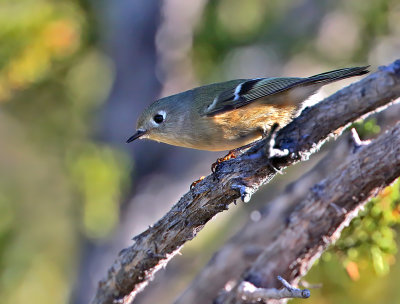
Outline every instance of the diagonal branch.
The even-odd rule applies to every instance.
[[[242,286],[247,282],[258,288],[277,288],[275,277],[279,274],[288,279],[291,284],[297,284],[301,276],[305,275],[314,262],[330,244],[337,240],[343,228],[347,226],[369,199],[374,196],[400,176],[400,121],[396,126],[369,144],[361,145],[352,157],[326,178],[312,187],[305,198],[299,202],[294,211],[289,215],[285,229],[279,233],[275,240],[268,245],[258,257],[249,270],[244,273],[239,281],[227,292],[220,295],[214,303],[252,303],[243,297]]]
[[[323,179],[345,162],[367,142],[361,142],[352,128],[352,136],[343,136],[318,164],[294,182],[288,185],[283,193],[271,201],[266,201],[263,208],[259,212],[259,217],[256,221],[249,219],[245,226],[239,229],[237,233],[215,253],[209,262],[202,269],[186,290],[174,303],[179,304],[189,303],[193,304],[210,303],[225,286],[229,288],[252,264],[267,246],[280,235],[286,226],[288,216],[299,202],[305,198],[310,188]],[[394,126],[400,119],[400,102],[387,108],[373,117],[382,122],[379,126],[386,130]]]
[[[316,183],[321,180],[341,164],[346,158],[350,156],[354,145],[348,136],[342,136],[339,141],[320,162],[296,181],[288,185],[283,193],[271,201],[267,201],[264,206],[259,212],[260,218],[255,221],[249,219],[245,226],[241,228],[227,243],[215,253],[211,259],[191,283],[188,288],[174,303],[179,304],[190,303],[194,304],[211,303],[221,289],[225,286],[228,290],[231,284],[237,280],[245,270],[249,268],[256,259],[262,252],[264,248],[270,244],[283,230],[286,224],[287,217],[300,200],[307,195],[309,189]]]
[[[288,149],[289,155],[280,159],[268,160],[263,155],[265,142],[261,142],[254,148],[235,159],[221,163],[216,172],[208,176],[182,197],[178,203],[162,218],[154,225],[134,238],[134,244],[120,252],[119,256],[109,270],[107,276],[99,282],[98,290],[92,303],[110,303],[117,301],[129,303],[141,289],[145,287],[155,272],[167,263],[179,250],[184,243],[194,238],[207,222],[218,213],[227,209],[230,204],[239,198],[246,200],[263,184],[272,179],[276,173],[275,168],[282,169],[301,160],[305,160],[319,148],[321,144],[337,130],[383,106],[400,96],[400,60],[386,67],[382,68],[377,72],[352,85],[341,90],[314,106],[304,110],[300,116],[277,133],[276,142],[276,147],[280,149]],[[274,161],[273,168],[270,161]]]

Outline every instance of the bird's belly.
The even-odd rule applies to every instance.
[[[261,138],[263,134],[268,132],[275,123],[282,127],[289,123],[292,119],[297,107],[288,105],[282,106],[260,104],[256,105],[247,106],[240,108],[211,117],[207,117],[213,122],[210,124],[215,126],[212,138],[209,140],[212,146],[219,149],[212,149],[215,150],[229,150],[240,147],[255,141]]]
[[[173,137],[171,134],[166,138],[161,137],[152,139],[173,145],[202,150],[215,151],[220,151],[231,150],[246,145],[259,139],[277,122],[281,128],[289,122],[290,122],[296,109],[294,106],[287,105],[283,106],[259,104],[246,106],[210,117],[202,116],[195,120],[197,125],[192,125],[182,132],[176,132]]]
[[[262,138],[263,132],[257,129],[258,130],[248,130],[235,134],[230,134],[230,136],[225,136],[221,133],[217,136],[213,136],[213,139],[210,138],[208,141],[204,141],[202,146],[198,144],[197,149],[213,151],[219,151],[232,150],[242,146],[244,146]]]
[[[155,140],[157,140],[172,145],[195,149],[201,150],[214,151],[223,151],[230,150],[246,145],[259,139],[261,139],[263,133],[259,130],[256,130],[252,132],[247,131],[247,133],[242,132],[239,136],[225,136],[221,133],[215,134],[206,137],[198,138],[191,137],[191,138],[180,137],[164,139],[165,138],[159,138]]]
[[[152,139],[158,141],[173,145],[178,146],[201,150],[216,151],[220,151],[231,150],[248,144],[261,138],[264,132],[259,128],[251,128],[242,126],[239,130],[239,125],[229,127],[225,125],[209,124],[213,122],[204,121],[194,128],[191,128],[191,132],[177,132],[172,136],[164,137],[160,136],[156,137],[153,136]]]

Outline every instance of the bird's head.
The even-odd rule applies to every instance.
[[[131,142],[139,138],[145,138],[153,140],[165,142],[165,138],[168,138],[172,134],[176,133],[175,126],[176,128],[176,121],[179,117],[179,113],[177,113],[177,108],[174,104],[174,100],[169,97],[158,100],[145,109],[139,117],[137,123],[136,127],[136,131],[127,141],[127,143]]]

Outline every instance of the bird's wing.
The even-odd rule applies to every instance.
[[[261,78],[246,80],[219,94],[207,108],[204,114],[208,116],[212,116],[244,106],[258,99],[285,91],[300,85],[310,85],[320,83],[322,85],[338,80],[354,76],[362,75],[368,73],[367,66],[361,67],[345,68],[323,73],[306,78]]]
[[[212,116],[231,110],[236,109],[248,104],[257,99],[284,91],[296,85],[304,79],[302,78],[258,78],[256,79],[252,79],[242,82],[230,89],[226,90],[219,94],[207,108],[205,112],[206,116]]]

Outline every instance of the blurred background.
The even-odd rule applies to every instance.
[[[141,141],[126,146],[125,141],[135,129],[136,120],[141,111],[155,99],[207,83],[238,78],[270,76],[307,76],[346,66],[371,64],[372,71],[400,57],[400,2],[396,0],[247,0],[164,0],[113,0],[0,0],[0,296],[2,303],[87,303],[94,293],[94,288],[121,249],[131,244],[131,238],[161,217],[189,188],[191,182],[210,172],[210,164],[224,154],[198,151]],[[324,284],[322,288],[314,291],[308,303],[400,303],[400,266],[398,253],[400,212],[399,182],[383,192],[345,232],[341,241],[322,256],[306,278],[311,282]],[[329,145],[309,162],[293,167],[258,193],[249,205],[239,204],[216,218],[166,267],[137,299],[136,303],[170,303],[182,292],[215,251],[247,221],[252,212],[272,199],[288,184],[310,168],[329,149]],[[358,126],[362,135],[369,136],[379,133],[381,127],[374,119]],[[314,97],[320,99],[355,80],[351,79],[330,85]]]

